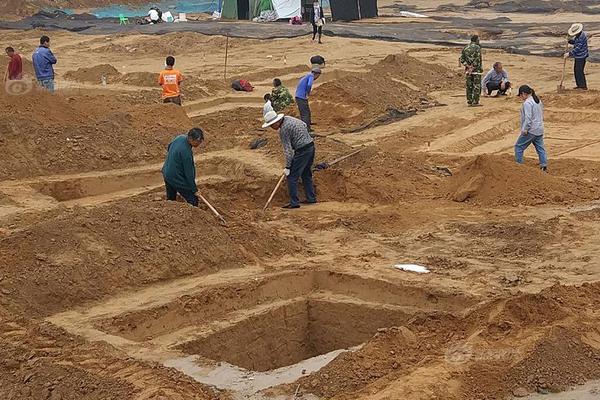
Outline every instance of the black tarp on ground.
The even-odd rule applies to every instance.
[[[360,10],[360,17],[361,19],[366,18],[374,18],[378,16],[378,13],[377,0],[359,0]]]
[[[348,21],[357,20],[365,18],[372,18],[378,16],[377,4],[377,0],[330,0],[330,3],[333,21]]]
[[[333,21],[349,21],[356,20],[360,19],[358,0],[330,0],[330,4],[332,16]]]

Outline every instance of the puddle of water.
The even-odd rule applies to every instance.
[[[265,398],[256,392],[282,384],[292,383],[303,376],[308,375],[319,370],[328,364],[340,354],[347,351],[355,351],[362,346],[357,346],[347,350],[343,349],[337,350],[302,361],[296,364],[265,372],[250,371],[224,362],[219,363],[214,366],[204,366],[197,362],[198,356],[193,355],[174,359],[164,362],[165,366],[174,368],[191,377],[201,383],[213,386],[219,389],[233,391],[235,399],[246,399],[259,400]],[[305,394],[304,399],[309,399]]]
[[[545,394],[534,394],[527,397],[521,398],[521,400],[600,400],[600,381],[594,381],[566,392]]]

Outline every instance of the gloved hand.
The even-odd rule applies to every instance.
[[[288,177],[290,175],[291,171],[289,168],[284,169],[284,172],[283,172],[286,177]]]

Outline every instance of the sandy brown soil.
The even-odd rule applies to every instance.
[[[53,31],[53,49],[59,58],[56,96],[34,90],[22,95],[0,91],[0,143],[5,150],[0,164],[0,399],[260,399],[295,398],[344,399],[507,399],[536,392],[561,391],[600,377],[600,321],[596,305],[600,300],[599,192],[600,155],[597,134],[600,105],[598,91],[555,93],[562,60],[485,51],[485,66],[502,59],[515,84],[530,83],[544,100],[550,174],[540,172],[531,149],[525,165],[514,164],[511,154],[518,130],[520,101],[513,96],[483,99],[484,108],[466,108],[457,61],[459,49],[328,37],[318,50],[329,61],[312,97],[318,162],[329,161],[362,147],[362,152],[314,176],[320,203],[287,213],[278,208],[287,198],[281,189],[267,214],[260,211],[282,171],[281,148],[275,131],[261,129],[262,95],[277,75],[292,89],[316,49],[308,39],[232,40],[228,78],[247,77],[257,86],[254,93],[233,93],[223,78],[223,38],[189,34],[97,37]],[[166,203],[160,169],[169,139],[195,125],[206,129],[207,142],[196,151],[199,189],[224,215],[228,226],[221,226],[205,206],[194,210],[182,202]],[[185,77],[184,108],[161,104],[154,79],[166,55],[174,51]],[[349,347],[322,368],[259,387],[258,373],[275,376],[273,370]],[[40,32],[2,32],[2,39],[29,58]],[[228,363],[247,369],[239,376],[208,382],[205,373]],[[400,262],[427,265],[431,274],[413,274],[391,268]],[[600,70],[591,64],[588,77],[591,89],[600,83]],[[256,138],[268,139],[265,146],[253,151],[248,145]],[[406,118],[389,118],[390,107],[411,114]]]

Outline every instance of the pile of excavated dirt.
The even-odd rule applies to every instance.
[[[74,71],[69,71],[64,74],[65,79],[85,83],[100,84],[105,76],[108,85],[118,83],[141,87],[147,87],[154,88],[158,95],[160,89],[158,82],[158,73],[144,72],[131,72],[123,74],[118,71],[115,67],[109,64],[103,64],[92,67],[84,67]],[[182,85],[182,94],[189,99],[196,99],[205,97],[209,95],[209,91],[213,92],[223,87],[219,82],[203,81],[193,75],[187,76],[184,75],[184,82]]]
[[[334,130],[361,125],[385,114],[391,109],[404,111],[422,109],[438,104],[428,96],[428,91],[441,87],[440,76],[445,77],[444,85],[454,81],[458,83],[459,75],[443,66],[424,63],[405,54],[389,56],[372,67],[370,72],[362,73],[348,73],[338,79],[324,83],[314,90],[314,95],[311,100],[311,107],[313,111],[313,119],[330,130]]]
[[[173,370],[151,363],[146,363],[125,357],[114,349],[102,343],[87,343],[80,336],[71,335],[49,323],[23,318],[10,313],[0,307],[0,391],[0,398],[9,400],[26,399],[92,399],[117,400],[139,398],[158,400],[168,398],[174,400],[216,400],[220,398],[218,393]]]
[[[474,309],[463,317],[440,313],[418,313],[404,326],[382,329],[359,350],[343,353],[322,369],[296,382],[270,391],[274,393],[293,393],[300,383],[301,393],[312,393],[325,398],[347,399],[354,398],[368,398],[373,393],[385,394],[390,398],[465,400],[470,399],[505,399],[518,391],[524,395],[538,391],[557,391],[600,377],[600,349],[597,316],[584,311],[600,299],[600,285],[596,283],[576,287],[554,286],[538,294],[522,294],[506,299],[494,300]]]
[[[532,165],[518,165],[507,156],[479,155],[465,164],[448,180],[446,188],[448,197],[455,201],[489,206],[502,205],[508,205],[512,206],[527,205],[558,204],[593,200],[600,197],[598,184],[590,181],[573,177],[556,176],[542,172],[539,168]]]
[[[589,91],[582,94],[576,91],[576,93],[571,92],[567,95],[551,94],[544,95],[542,100],[545,106],[551,106],[559,108],[571,108],[579,110],[584,109],[600,110],[600,98],[597,91]]]
[[[232,214],[226,209],[223,214],[228,221],[228,227],[221,226],[208,209],[192,207],[184,203],[162,201],[161,196],[149,201],[147,196],[131,199],[92,209],[75,208],[33,224],[0,240],[0,247],[4,249],[0,255],[0,305],[12,309],[27,310],[28,315],[48,315],[79,304],[84,301],[95,300],[123,289],[130,289],[153,283],[190,275],[200,275],[254,263],[262,259],[291,253],[300,254],[303,247],[300,239],[281,238],[276,230],[249,222],[250,216],[237,212]]]
[[[0,116],[0,143],[2,147],[11,149],[0,161],[0,180],[56,173],[79,172],[124,167],[163,160],[169,142],[175,135],[189,130],[192,124],[182,108],[171,105],[156,104],[150,105],[129,105],[114,97],[80,95],[67,98],[35,89],[24,96],[11,96],[0,90],[0,107],[4,111]]]

